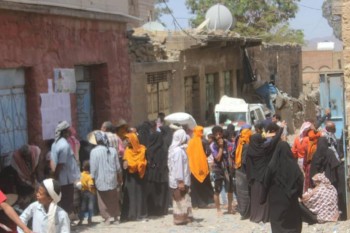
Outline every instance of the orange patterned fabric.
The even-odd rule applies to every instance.
[[[127,161],[128,165],[128,169],[129,173],[138,173],[141,179],[142,177],[143,179],[146,169],[147,161],[145,156],[146,148],[145,146],[140,144],[136,134],[134,133],[129,133],[125,135],[126,137],[129,141],[132,146],[133,147],[128,146],[125,150],[124,155],[124,160]]]
[[[203,127],[201,126],[196,126],[194,129],[193,134],[193,138],[189,141],[187,151],[187,153],[189,161],[189,165],[191,172],[196,179],[201,183],[203,182],[209,173],[209,171],[207,159],[203,146],[202,141],[203,131]]]
[[[251,129],[243,129],[241,132],[237,143],[235,155],[235,168],[237,169],[241,167],[242,161],[242,157],[243,147],[245,144],[249,144],[250,138],[250,137],[252,134],[252,133]]]

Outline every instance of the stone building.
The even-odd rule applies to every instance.
[[[133,16],[139,17],[139,21],[135,21],[128,23],[129,27],[138,27],[147,22],[151,21],[152,16],[154,12],[154,6],[155,0],[128,0],[129,4],[129,14]]]
[[[169,34],[166,32],[153,32],[143,33],[142,31],[134,33],[130,39],[131,73],[131,85],[132,123],[137,124],[147,119],[151,120],[156,118],[159,111],[168,114],[173,112],[184,111],[193,115],[200,125],[205,123],[205,113],[210,103],[214,104],[218,102],[220,97],[224,94],[231,96],[237,96],[241,95],[239,85],[243,76],[242,58],[243,54],[242,46],[248,47],[258,45],[262,42],[258,39],[253,39],[234,36],[187,35],[179,32],[173,32]]]
[[[301,46],[297,45],[293,45],[267,44],[263,44],[263,45],[249,49],[249,56],[251,60],[253,70],[256,76],[258,81],[267,82],[274,81],[276,86],[282,91],[287,93],[293,97],[298,98],[302,90],[302,78],[301,69],[302,57]]]
[[[313,91],[318,89],[320,84],[319,80],[321,74],[326,74],[343,73],[343,55],[342,51],[324,50],[316,50],[312,51],[303,51],[302,54],[303,68],[302,66],[303,77],[302,75],[303,83],[303,93],[309,93]]]
[[[49,80],[54,78],[54,68],[66,68],[75,69],[75,78],[74,82],[77,87],[76,92],[70,94],[70,100],[66,103],[71,105],[71,118],[73,126],[77,128],[80,136],[84,137],[87,130],[100,127],[101,123],[106,120],[115,120],[120,117],[131,118],[130,103],[130,69],[127,46],[126,28],[127,23],[138,19],[128,15],[128,5],[121,1],[106,1],[90,0],[88,5],[81,5],[81,1],[77,0],[66,1],[62,0],[51,1],[37,0],[9,0],[0,2],[0,29],[1,33],[0,42],[0,155],[8,154],[25,143],[35,144],[45,148],[43,134],[43,121],[41,111],[42,98],[41,94],[50,92],[50,84]]]
[[[261,40],[241,37],[234,33],[201,33],[187,32],[187,34],[180,32],[146,32],[140,29],[135,29],[135,33],[130,36],[131,82],[132,124],[137,124],[147,119],[152,120],[157,117],[158,111],[167,114],[174,112],[188,112],[196,119],[199,124],[205,124],[205,116],[210,104],[215,105],[224,94],[229,96],[243,98],[250,102],[253,90],[250,85],[244,85],[244,66],[243,59],[246,47],[253,68],[259,72],[262,81],[275,80],[282,90],[297,97],[301,89],[301,51],[300,46],[261,45]]]

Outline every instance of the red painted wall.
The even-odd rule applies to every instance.
[[[127,119],[131,118],[130,101],[130,70],[126,32],[126,27],[124,23],[73,18],[67,17],[1,10],[0,15],[0,69],[26,67],[26,88],[29,143],[34,143],[38,145],[43,145],[42,136],[40,106],[40,93],[47,93],[48,89],[47,78],[53,78],[53,68],[72,68],[76,65],[98,65],[99,69],[92,72],[94,94],[95,114],[94,125],[99,127],[102,122],[108,120],[116,121],[120,117]],[[77,125],[76,97],[74,93],[71,96],[73,125]]]

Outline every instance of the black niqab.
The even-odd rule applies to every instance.
[[[296,192],[300,197],[302,193],[302,188],[303,175],[296,161],[293,157],[291,149],[288,143],[284,141],[278,142],[278,144],[274,152],[271,160],[268,166],[264,179],[264,185],[267,189],[273,183],[281,188],[287,196],[287,197],[291,198]]]
[[[148,150],[149,139],[151,134],[151,131],[152,127],[150,122],[146,121],[137,127],[137,131],[138,137],[140,144],[145,145]]]
[[[334,151],[330,149],[328,143],[328,139],[325,137],[321,137],[318,139],[316,152],[314,153],[313,158],[311,162],[310,173],[310,180],[315,174],[325,172],[325,175],[330,181],[333,185],[336,185],[338,179],[337,170],[340,164],[340,162],[336,157]]]
[[[262,183],[263,179],[267,166],[270,161],[273,152],[276,146],[280,139],[281,135],[283,131],[283,128],[280,128],[276,135],[272,138],[268,140],[264,139],[261,134],[257,133],[251,136],[248,148],[247,155],[247,178],[251,183],[254,179]]]
[[[159,132],[155,132],[150,135],[149,139],[149,143],[146,151],[147,165],[147,174],[146,176],[148,181],[159,182],[167,182],[168,180],[168,170],[167,166],[168,150],[165,144],[161,133]]]

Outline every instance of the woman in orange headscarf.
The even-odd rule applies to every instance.
[[[310,168],[314,153],[316,152],[318,140],[321,136],[321,132],[316,131],[315,127],[312,124],[312,128],[307,132],[308,139],[308,145],[307,152],[304,159],[304,170],[305,174],[304,183],[304,192],[306,192],[311,186]]]
[[[235,168],[236,180],[237,200],[239,208],[238,209],[242,219],[246,219],[250,217],[250,196],[249,183],[247,179],[246,170],[246,156],[247,150],[250,140],[250,136],[252,135],[251,126],[249,125],[244,125],[241,129],[240,133],[237,138],[237,141],[235,155]]]
[[[208,204],[213,203],[213,189],[210,180],[209,169],[204,143],[202,140],[203,134],[203,126],[196,126],[193,131],[193,137],[188,144],[187,153],[189,161],[189,165],[191,172],[191,193],[192,207],[197,208],[204,208],[208,206]]]
[[[146,190],[144,177],[147,163],[145,155],[146,150],[145,146],[140,144],[137,135],[134,133],[129,133],[125,135],[128,145],[124,152],[123,163],[123,168],[125,171],[125,180],[123,192],[123,203],[121,217],[121,221],[128,221],[141,220],[147,216],[147,209],[146,205],[145,194]]]

